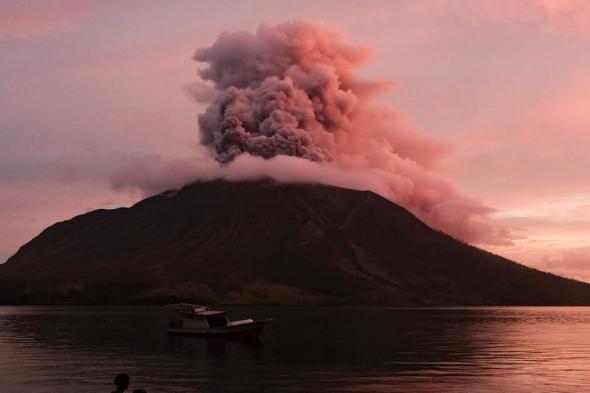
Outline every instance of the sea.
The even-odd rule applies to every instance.
[[[113,377],[123,371],[131,376],[130,392],[141,387],[148,392],[493,392],[590,392],[590,308],[578,307],[392,308],[285,306],[225,306],[231,319],[249,318],[273,318],[258,341],[243,342],[193,337],[169,336],[165,331],[167,316],[165,308],[160,306],[138,307],[67,306],[63,307],[0,307],[0,393],[87,392],[110,392],[114,390]]]

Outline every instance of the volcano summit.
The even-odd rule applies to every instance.
[[[532,269],[464,243],[429,227],[403,208],[373,193],[315,184],[285,184],[268,181],[231,182],[218,180],[193,184],[148,198],[129,208],[93,211],[53,225],[25,245],[0,268],[0,301],[5,304],[93,304],[166,302],[176,300],[230,303],[412,305],[590,305],[590,285]]]

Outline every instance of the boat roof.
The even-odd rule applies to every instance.
[[[209,308],[206,306],[196,304],[180,302],[180,303],[169,304],[165,306],[167,307],[176,308],[181,307],[185,307],[202,308],[200,307]]]
[[[179,311],[189,311],[195,310],[205,311],[210,309],[206,306],[199,305],[195,304],[185,303],[175,303],[177,304],[172,304],[165,306]]]
[[[216,310],[212,310],[208,308],[210,307],[195,304],[185,303],[179,303],[175,304],[171,304],[166,306],[175,310],[182,313],[188,313],[196,315],[205,316],[215,315],[220,314],[224,314],[226,311]]]
[[[206,316],[222,314],[225,314],[225,311],[217,310],[207,310],[209,311],[204,311],[196,313],[199,315]]]

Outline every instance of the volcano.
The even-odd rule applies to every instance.
[[[131,207],[108,210],[96,210],[50,226],[23,247],[0,268],[0,304],[120,304],[183,301],[215,303],[408,305],[590,305],[590,285],[530,268],[462,242],[429,227],[403,208],[374,193],[316,184],[286,184],[269,181],[230,182],[218,180],[193,184],[144,199]]]

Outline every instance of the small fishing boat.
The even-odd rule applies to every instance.
[[[225,311],[213,310],[208,307],[204,306],[186,303],[172,304],[168,306],[170,319],[167,331],[170,334],[192,335],[218,337],[223,337],[239,339],[254,339],[258,337],[266,324],[273,319],[267,319],[255,321],[252,319],[247,319],[234,321],[230,321]]]

